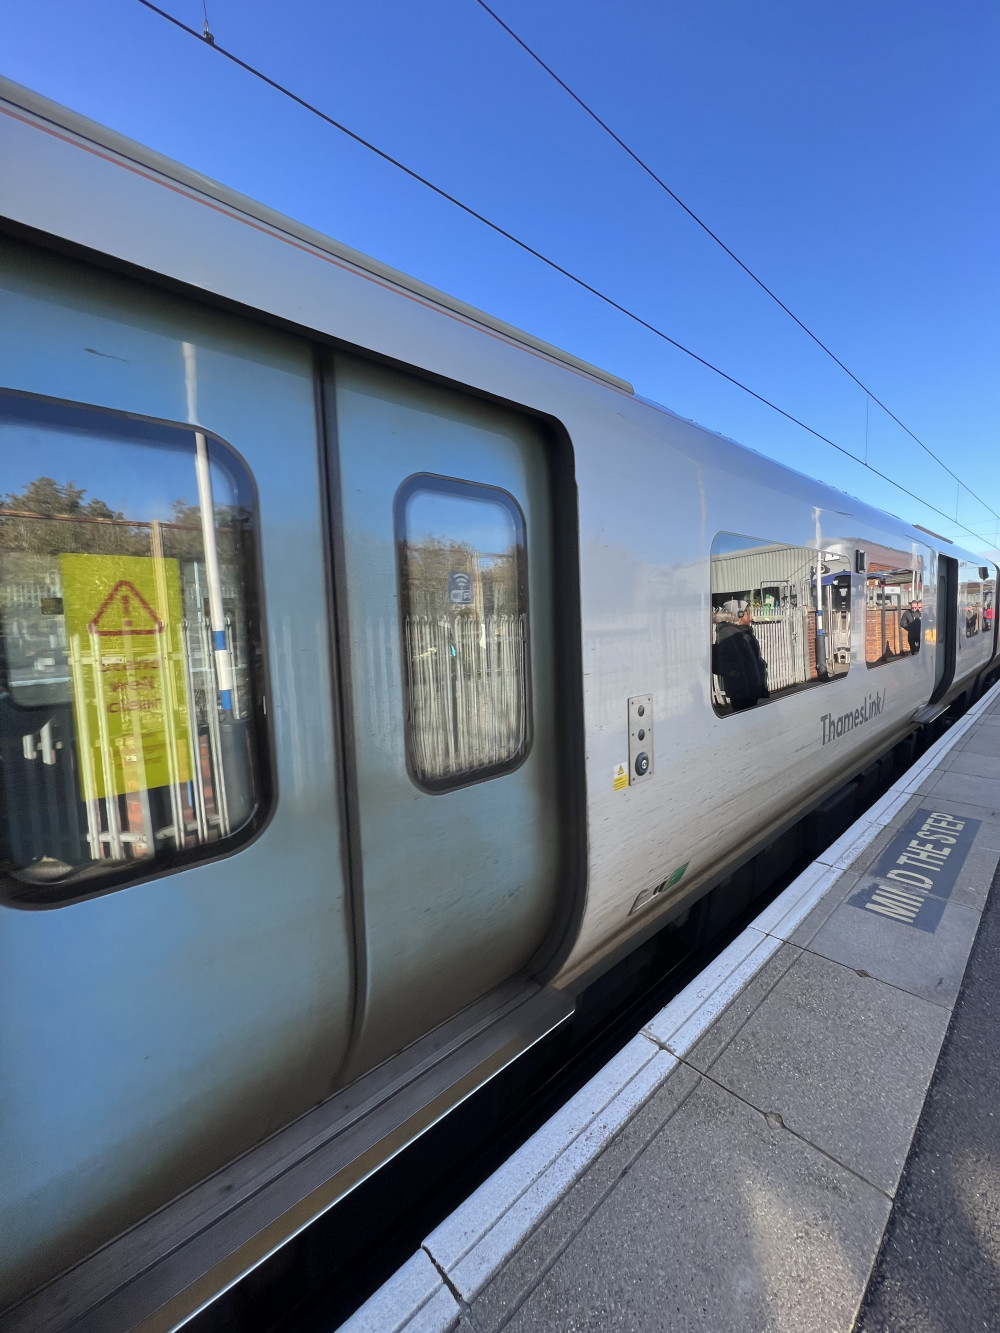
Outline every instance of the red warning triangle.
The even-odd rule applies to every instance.
[[[163,625],[156,613],[132,582],[125,580],[118,580],[88,625],[88,630],[104,637],[121,637],[137,635],[151,635],[163,632]]]

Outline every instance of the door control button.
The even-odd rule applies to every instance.
[[[653,695],[631,696],[628,700],[628,762],[629,785],[651,780],[654,772],[654,734]]]

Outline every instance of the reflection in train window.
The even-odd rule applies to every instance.
[[[254,586],[255,507],[250,479],[227,447],[200,432],[19,394],[0,393],[0,858],[6,897],[28,903],[59,902],[214,853],[229,839],[246,836],[258,825],[261,806],[261,657]]]
[[[971,638],[981,633],[993,630],[995,591],[995,579],[986,577],[991,572],[988,566],[980,567],[961,560],[959,564],[959,600],[958,633],[960,648],[963,639]]]
[[[526,561],[524,519],[511,495],[497,488],[423,474],[409,478],[398,491],[395,502],[408,763],[413,780],[429,791],[442,791],[509,771],[524,759],[530,743],[530,717]]]
[[[869,560],[866,583],[866,662],[869,668],[915,656],[920,651],[922,628],[922,571]]]
[[[766,701],[847,675],[851,652],[850,600],[851,562],[841,553],[774,543],[735,534],[719,533],[712,545],[711,582],[713,705],[719,715],[742,711]]]

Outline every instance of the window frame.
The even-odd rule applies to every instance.
[[[116,865],[112,869],[96,861],[55,882],[28,883],[14,870],[0,867],[0,907],[32,911],[66,907],[159,879],[190,868],[230,858],[256,841],[273,818],[277,804],[277,761],[274,736],[268,715],[271,690],[259,494],[253,472],[245,458],[225,438],[200,425],[130,412],[101,405],[29,392],[0,385],[0,418],[77,432],[83,437],[102,434],[133,445],[178,449],[182,436],[191,440],[190,455],[195,457],[194,433],[204,436],[210,461],[216,461],[233,478],[253,520],[252,537],[244,564],[248,638],[258,658],[251,668],[254,698],[248,717],[257,801],[251,816],[244,825],[219,840]],[[0,685],[6,687],[6,655],[0,651]],[[23,412],[5,412],[5,403],[24,403]],[[26,711],[46,711],[44,705],[23,705]]]
[[[426,472],[416,472],[403,480],[392,499],[397,591],[397,620],[400,650],[400,672],[406,764],[408,777],[420,791],[430,795],[441,795],[492,780],[517,770],[530,757],[533,741],[533,707],[528,548],[526,520],[518,500],[508,491],[496,485]],[[515,567],[520,615],[525,627],[523,642],[524,662],[523,685],[523,741],[514,755],[500,763],[450,776],[429,779],[420,775],[417,765],[410,682],[410,663],[406,640],[405,622],[409,599],[406,555],[406,508],[411,497],[422,491],[499,504],[507,511],[513,522],[515,535]]]

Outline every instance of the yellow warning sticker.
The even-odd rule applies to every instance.
[[[63,553],[60,557],[66,630],[73,681],[74,709],[78,744],[81,794],[85,800],[139,791],[191,780],[191,723],[188,702],[179,561],[152,557]]]
[[[625,764],[619,763],[614,766],[613,773],[613,790],[617,791],[629,786],[629,781],[628,772]]]

